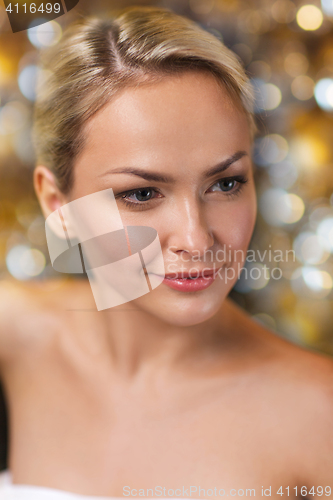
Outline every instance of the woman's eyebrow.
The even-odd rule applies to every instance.
[[[249,154],[245,151],[241,150],[235,153],[230,157],[213,167],[208,170],[203,174],[204,178],[208,178],[218,173],[220,173],[224,171],[230,166],[237,161],[243,157],[248,155]]]
[[[124,174],[137,176],[142,178],[148,181],[166,183],[174,183],[177,181],[172,176],[150,172],[142,169],[130,167],[125,167],[119,169],[108,171],[100,175],[102,176],[110,174]],[[224,171],[235,162],[241,158],[247,155],[247,151],[238,151],[230,157],[223,161],[219,163],[215,166],[203,173],[203,178],[208,178],[216,174]]]

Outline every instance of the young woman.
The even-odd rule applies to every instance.
[[[236,56],[214,37],[190,21],[162,8],[129,8],[114,19],[84,18],[70,26],[55,49],[44,57],[45,80],[36,102],[34,138],[38,160],[33,181],[45,218],[74,200],[112,189],[123,226],[147,226],[157,230],[166,274],[160,285],[132,301],[98,311],[89,280],[62,279],[24,284],[9,281],[1,284],[1,327],[0,344],[1,374],[9,411],[9,469],[2,474],[4,498],[66,498],[147,496],[209,498],[252,496],[330,497],[333,484],[333,363],[329,357],[298,347],[261,326],[227,297],[244,264],[256,217],[256,199],[251,152],[255,129],[252,112],[253,95],[248,79]]]

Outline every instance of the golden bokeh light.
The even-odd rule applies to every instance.
[[[290,142],[290,154],[293,161],[300,170],[315,170],[326,164],[329,160],[330,156],[330,150],[327,143],[318,136],[305,134],[300,136],[292,138]]]
[[[313,31],[318,29],[322,25],[323,19],[323,15],[320,9],[314,5],[303,5],[297,12],[296,16],[297,24],[304,30],[309,31]]]
[[[284,61],[284,66],[285,70],[290,76],[294,77],[305,74],[309,66],[309,63],[306,57],[302,53],[294,52],[290,52],[286,57]]]
[[[292,1],[288,0],[278,0],[273,3],[271,10],[272,16],[278,23],[288,23],[294,20],[296,13],[296,6]]]
[[[310,99],[314,94],[314,88],[315,84],[312,78],[305,75],[302,75],[295,77],[291,84],[291,90],[293,95],[299,100],[304,101]]]

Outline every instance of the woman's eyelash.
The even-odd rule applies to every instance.
[[[142,209],[143,211],[150,201],[151,201],[156,198],[151,198],[147,200],[139,201],[130,201],[126,198],[134,194],[142,193],[146,192],[146,196],[148,192],[149,193],[155,193],[160,194],[159,190],[156,188],[150,186],[148,187],[139,188],[124,192],[120,193],[115,196],[116,199],[120,199],[122,203],[131,208],[137,209],[138,210]]]
[[[221,183],[227,182],[234,181],[238,182],[238,186],[229,191],[224,191],[224,195],[230,198],[237,197],[235,196],[239,195],[242,190],[243,186],[248,182],[248,178],[244,175],[240,175],[238,176],[226,177],[218,180],[208,189],[211,189],[218,184]],[[223,192],[223,190],[220,191]]]
[[[144,210],[150,202],[154,200],[156,197],[151,197],[147,200],[129,201],[128,198],[132,195],[138,195],[144,197],[154,194],[161,194],[158,189],[150,186],[148,187],[139,188],[117,194],[115,199],[120,199],[122,203],[131,208],[138,210]],[[248,182],[248,178],[244,175],[235,176],[222,178],[218,180],[210,186],[209,190],[220,183],[233,182],[233,181],[238,182],[238,186],[236,188],[232,187],[230,191],[223,191],[222,188],[220,192],[224,193],[224,195],[230,198],[237,196],[241,191],[244,185]]]

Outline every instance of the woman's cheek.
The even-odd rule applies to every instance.
[[[247,203],[236,203],[232,204],[226,213],[220,218],[217,230],[215,232],[218,239],[219,246],[225,249],[226,259],[228,266],[232,266],[235,264],[243,265],[245,262],[247,251],[253,232],[255,224],[257,209],[255,197],[252,197],[251,204]]]

